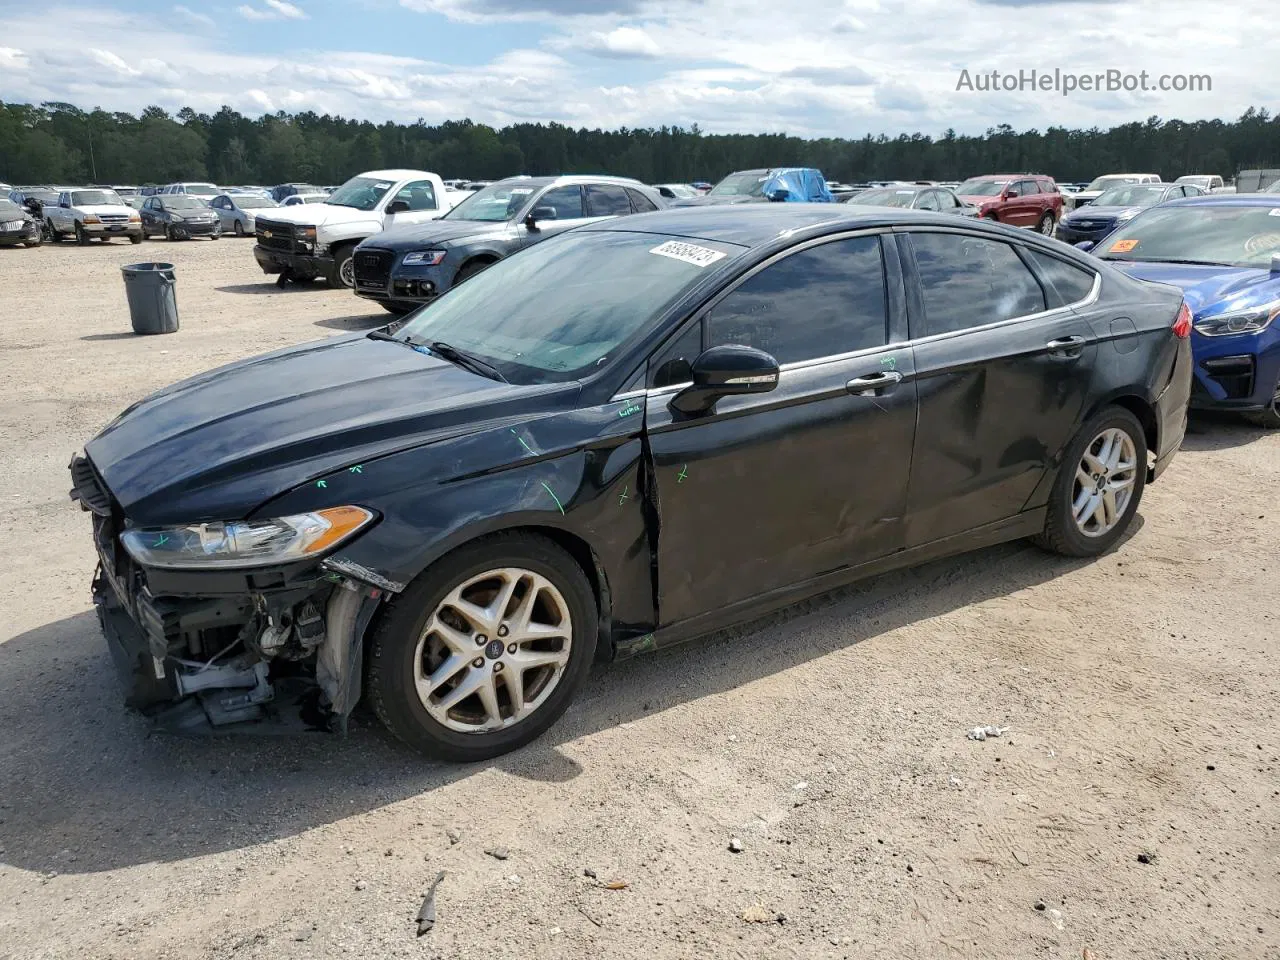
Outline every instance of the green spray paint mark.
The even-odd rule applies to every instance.
[[[321,489],[327,489],[327,481],[322,479],[317,481],[316,486]]]
[[[517,438],[526,451],[531,455],[536,455],[535,451],[528,445],[524,438],[520,436],[513,427],[511,431]]]
[[[687,464],[683,464],[680,473],[678,474],[677,481],[678,484],[683,482],[687,476]]]
[[[155,547],[159,547],[164,545],[169,541],[169,537],[166,535],[160,535],[153,545]]]
[[[896,370],[896,357],[884,357],[880,362],[881,366],[891,370]]]
[[[626,485],[620,496],[619,501],[620,506],[624,504],[629,498],[628,495],[629,485]]]
[[[555,501],[562,515],[565,513],[564,508],[559,499],[549,486],[543,481],[542,485]]]
[[[635,653],[639,653],[651,651],[655,645],[655,636],[651,633],[643,636],[637,640],[633,649]]]
[[[639,405],[634,403],[631,403],[618,412],[618,417],[625,417],[633,415],[642,411],[643,408]]]
[[[356,474],[362,474],[363,470],[362,465],[358,464],[349,468],[349,473]]]

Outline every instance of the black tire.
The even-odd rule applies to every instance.
[[[174,231],[171,225],[166,225],[164,228],[164,233],[166,240],[171,242],[177,239]]]
[[[594,595],[584,572],[568,554],[552,541],[533,534],[496,534],[462,546],[424,571],[383,611],[369,644],[365,691],[376,714],[396,737],[427,757],[455,762],[478,762],[515,750],[542,735],[563,713],[587,677],[594,656],[598,629],[598,613]],[[522,721],[489,733],[468,733],[451,730],[433,718],[419,700],[414,683],[414,657],[418,640],[441,600],[460,582],[489,570],[505,566],[520,566],[548,578],[563,595],[574,624],[570,656],[557,685],[544,703]]]
[[[1280,429],[1280,382],[1277,382],[1273,393],[1273,397],[1270,406],[1264,410],[1247,412],[1243,415],[1246,420],[1254,425],[1273,430]]]
[[[243,224],[240,220],[236,220],[233,228],[236,237],[243,238],[247,236]]]
[[[139,233],[130,235],[130,239],[131,243],[136,245],[142,243],[144,239],[144,234]]]
[[[32,236],[25,240],[24,244],[27,248],[31,248],[40,246],[44,239],[43,231],[38,231]]]
[[[333,258],[334,262],[330,273],[326,280],[329,287],[335,289],[354,289],[354,267],[352,260],[354,249],[354,244],[347,244],[334,251]]]
[[[1055,223],[1054,214],[1050,211],[1046,211],[1042,216],[1039,221],[1036,228],[1038,233],[1047,236],[1052,236],[1054,231]]]
[[[210,239],[215,241],[220,239],[222,235],[221,230],[216,230],[210,235]]]
[[[473,260],[464,264],[455,275],[451,285],[455,287],[488,268],[495,261],[481,260]]]
[[[83,226],[77,222],[74,228],[75,237],[78,244],[82,246],[88,246],[91,240],[88,234],[84,231]]]
[[[1052,490],[1045,527],[1042,533],[1031,539],[1039,546],[1049,551],[1070,557],[1090,557],[1102,554],[1123,537],[1137,512],[1146,483],[1148,451],[1144,429],[1134,414],[1125,408],[1111,406],[1105,408],[1083,425],[1067,449]],[[1077,466],[1081,463],[1086,450],[1103,430],[1119,428],[1128,434],[1135,448],[1135,479],[1130,499],[1118,521],[1107,533],[1094,537],[1085,535],[1076,524],[1072,511]]]

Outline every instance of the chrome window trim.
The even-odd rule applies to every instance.
[[[990,330],[1065,313],[1093,305],[1099,299],[1102,280],[1101,272],[1094,270],[1092,288],[1083,299],[1059,307],[964,329],[884,344],[879,346],[778,365],[780,373],[877,354],[889,350],[936,342],[974,332]],[[609,402],[661,396],[678,392],[693,385],[691,380],[658,388],[640,388],[615,394]],[[944,228],[922,232],[958,233],[983,239],[989,239],[979,234]],[[800,250],[814,244],[816,240],[790,249]],[[871,231],[864,230],[842,236],[864,234]],[[744,280],[757,271],[753,270],[739,280]],[[700,309],[699,314],[709,308],[710,304]],[[999,242],[1007,242],[997,237]],[[770,264],[775,258],[765,262]]]

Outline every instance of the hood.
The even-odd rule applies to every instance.
[[[717,196],[706,195],[698,197],[680,200],[670,203],[669,207],[678,207],[712,205],[724,205],[757,202],[767,202],[764,197],[755,197],[747,195],[729,195]]]
[[[257,216],[277,222],[308,226],[320,226],[333,223],[346,223],[366,221],[379,224],[381,215],[375,211],[363,211],[350,207],[322,203],[298,204],[292,206],[265,209]]]
[[[211,208],[203,208],[199,209],[169,210],[167,212],[171,219],[179,221],[194,221],[216,219],[218,215],[216,211]]]
[[[1074,212],[1067,217],[1068,220],[1085,219],[1117,219],[1122,215],[1128,213],[1134,216],[1144,208],[1137,206],[1098,206],[1090,203],[1085,211],[1080,212],[1078,217]]]
[[[549,386],[515,386],[493,381],[406,346],[352,335],[296,346],[216,369],[169,387],[131,406],[86,445],[85,451],[132,522],[146,526],[244,518],[267,500],[334,470],[475,428],[482,419],[509,414],[512,404],[527,412],[529,398],[549,391]]]
[[[1111,264],[1133,277],[1177,286],[1183,290],[1185,299],[1196,318],[1262,305],[1280,299],[1280,277],[1266,269],[1191,265],[1111,260]]]
[[[1000,202],[999,196],[982,195],[974,194],[956,194],[962,203],[979,208],[986,205]]]
[[[423,224],[408,225],[384,231],[368,242],[370,246],[397,251],[422,249],[426,246],[436,245],[479,236],[505,236],[511,231],[512,225],[509,221],[485,222],[445,219]]]
[[[94,204],[92,205],[78,205],[74,208],[83,213],[101,216],[102,215],[130,215],[138,213],[132,207],[115,204]]]

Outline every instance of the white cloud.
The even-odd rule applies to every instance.
[[[196,12],[185,6],[176,4],[173,8],[173,12],[182,18],[196,25],[209,29],[213,29],[216,25],[214,19],[205,14]]]
[[[21,70],[25,70],[29,65],[26,53],[20,49],[9,47],[0,47],[0,69]]]
[[[653,59],[661,56],[661,49],[655,40],[641,27],[620,26],[610,31],[593,33],[580,47],[583,51],[605,57],[624,58]]]
[[[246,5],[237,6],[236,12],[246,19],[257,21],[280,20],[292,19],[296,20],[309,19],[308,15],[301,8],[284,0],[264,0],[266,8],[262,9]]]

